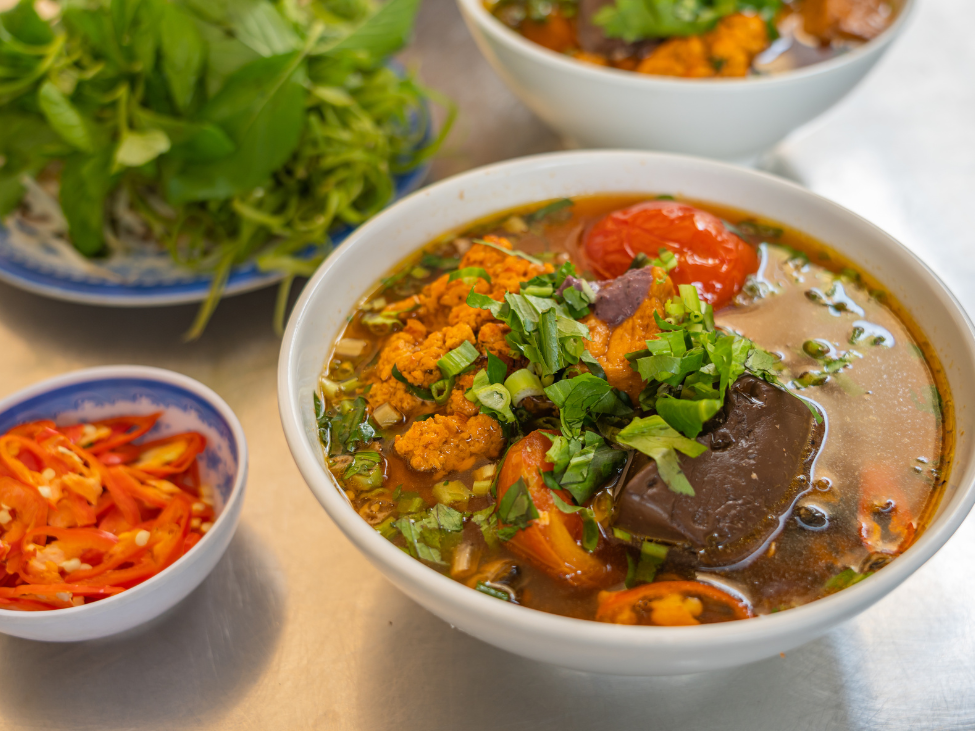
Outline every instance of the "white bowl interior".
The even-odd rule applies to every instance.
[[[858,216],[793,184],[768,175],[705,160],[655,153],[617,152],[579,152],[538,156],[474,171],[419,191],[360,229],[323,266],[307,286],[290,320],[279,364],[279,405],[288,442],[306,481],[336,523],[389,579],[417,601],[467,632],[519,654],[582,669],[620,673],[673,673],[712,669],[760,659],[802,644],[872,604],[902,582],[946,541],[968,513],[975,498],[972,434],[964,428],[975,400],[975,338],[967,316],[941,282],[901,244]],[[313,393],[324,361],[347,316],[387,270],[434,238],[489,215],[532,202],[598,193],[667,193],[737,208],[797,229],[837,249],[878,280],[905,306],[941,357],[956,408],[957,442],[946,493],[930,529],[903,555],[868,580],[830,597],[787,612],[738,623],[689,628],[630,628],[569,619],[514,606],[482,596],[414,561],[373,531],[352,509],[326,469],[313,412]]]
[[[133,366],[114,366],[73,372],[32,386],[0,401],[0,434],[20,423],[46,419],[65,425],[123,415],[142,415],[163,412],[155,427],[141,439],[148,441],[191,429],[204,434],[208,443],[200,459],[201,484],[209,487],[217,516],[213,526],[190,552],[160,574],[118,595],[82,607],[35,613],[0,610],[0,632],[41,640],[82,640],[123,631],[160,614],[188,594],[211,570],[233,536],[240,509],[247,472],[247,450],[242,428],[230,408],[214,392],[190,378],[165,370]]]

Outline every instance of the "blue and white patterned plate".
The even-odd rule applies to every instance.
[[[0,225],[0,281],[31,292],[56,299],[98,305],[123,307],[172,305],[202,301],[210,289],[212,276],[177,266],[166,251],[135,252],[109,258],[94,265],[69,247],[41,236],[28,222],[17,219],[11,224],[17,227],[15,232]],[[226,295],[238,294],[269,286],[281,280],[284,275],[274,272],[261,272],[252,261],[232,269],[225,291]],[[396,178],[396,201],[421,186],[430,166],[424,165]],[[332,235],[332,242],[338,245],[353,229],[348,227]]]

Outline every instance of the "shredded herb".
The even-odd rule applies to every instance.
[[[529,527],[532,521],[538,518],[539,514],[533,502],[529,491],[523,478],[519,478],[515,483],[510,486],[498,504],[497,513],[499,521],[507,525],[497,530],[499,538],[506,541],[514,537],[516,533]]]

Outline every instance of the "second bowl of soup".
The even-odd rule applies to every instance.
[[[810,0],[786,3],[772,2],[679,3],[650,1],[521,3],[516,0],[485,4],[483,0],[457,0],[466,23],[481,51],[512,91],[571,146],[649,149],[685,153],[741,162],[752,162],[791,132],[836,104],[865,77],[908,23],[916,0]],[[634,21],[624,10],[645,5],[656,9]],[[639,33],[638,40],[605,36],[615,28],[616,34]]]
[[[417,195],[346,257],[317,274],[294,315],[283,351],[280,386],[285,429],[303,475],[340,526],[400,588],[455,625],[515,652],[580,668],[616,672],[685,672],[752,660],[791,648],[868,605],[902,581],[948,537],[971,506],[971,463],[955,423],[968,412],[973,340],[967,320],[937,280],[896,243],[847,212],[781,180],[694,160],[632,153],[595,153],[541,157],[468,174]],[[377,282],[355,265],[355,256],[390,262],[388,274]]]

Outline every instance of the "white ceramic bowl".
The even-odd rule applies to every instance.
[[[581,147],[646,149],[683,153],[750,163],[794,130],[832,107],[858,84],[905,27],[917,0],[904,0],[898,19],[883,34],[854,50],[836,58],[795,71],[764,77],[710,80],[657,77],[583,63],[541,47],[508,28],[489,13],[480,0],[457,0],[467,26],[483,54],[508,86],[543,121],[566,138],[568,144]]]
[[[230,407],[212,390],[189,377],[167,370],[138,366],[121,365],[80,370],[35,384],[0,401],[0,434],[17,424],[47,418],[64,425],[122,415],[164,412],[146,438],[160,438],[173,433],[196,429],[207,438],[207,446],[200,458],[201,481],[214,489],[218,516],[211,530],[184,556],[152,578],[117,595],[79,607],[41,612],[0,610],[0,633],[41,641],[80,641],[117,634],[153,619],[183,599],[206,578],[226,550],[235,531],[242,505],[247,473],[247,447],[243,429]]]
[[[582,670],[620,674],[679,674],[739,665],[784,652],[811,640],[870,606],[904,581],[946,542],[968,513],[975,499],[975,429],[967,428],[975,402],[975,334],[963,309],[935,275],[900,243],[850,211],[780,178],[720,163],[660,153],[589,151],[537,156],[483,168],[446,180],[413,194],[361,227],[325,262],[306,287],[290,319],[281,352],[278,376],[279,408],[289,446],[309,487],[341,530],[391,582],[424,607],[469,634],[522,656]],[[835,247],[884,284],[903,303],[932,342],[946,370],[956,409],[957,443],[946,494],[931,526],[910,549],[877,574],[842,592],[790,611],[726,624],[675,628],[618,626],[557,616],[495,600],[449,579],[412,558],[377,533],[353,509],[325,467],[313,410],[313,390],[334,340],[359,301],[388,269],[431,239],[497,212],[534,201],[598,193],[670,193],[744,210],[791,226]]]

